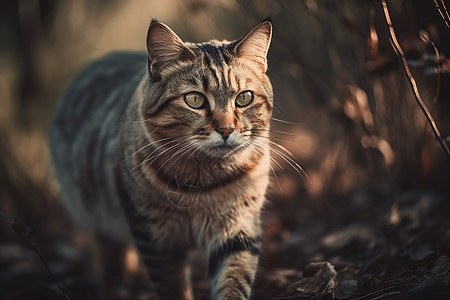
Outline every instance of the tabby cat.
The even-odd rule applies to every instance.
[[[200,248],[206,252],[212,299],[249,299],[261,245],[261,228],[260,215],[269,181],[270,159],[268,135],[273,104],[273,90],[267,74],[267,53],[271,41],[272,23],[267,20],[260,23],[241,39],[231,42],[214,40],[203,43],[184,43],[166,24],[153,20],[149,26],[147,38],[147,54],[133,53],[113,54],[93,64],[67,90],[56,112],[50,134],[54,169],[61,186],[61,196],[69,214],[79,223],[105,235],[124,241],[131,235],[160,299],[193,299],[188,276],[186,258],[191,249]]]

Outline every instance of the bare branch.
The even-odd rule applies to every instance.
[[[403,64],[404,69],[408,77],[415,96],[416,101],[426,117],[431,126],[432,129],[441,146],[449,158],[450,156],[450,151],[448,147],[443,139],[435,122],[432,116],[427,108],[424,103],[421,96],[416,82],[413,76],[409,67],[403,50],[400,45],[398,41],[394,30],[386,0],[382,0],[382,4],[385,17],[387,24],[388,24],[391,41],[392,46],[394,50],[400,57]]]
[[[66,300],[70,300],[71,299],[63,286],[59,282],[56,277],[51,270],[46,260],[37,249],[37,245],[34,239],[27,231],[25,227],[17,218],[13,221],[10,221],[6,213],[0,210],[0,215],[10,226],[17,234],[24,238],[28,245],[31,249],[39,258],[44,265],[48,273],[51,277],[59,290],[63,295]]]
[[[441,1],[434,0],[435,5],[439,12],[447,27],[448,28],[450,29],[450,17],[448,12],[446,8],[444,0],[439,0]]]

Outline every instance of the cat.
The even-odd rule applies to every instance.
[[[96,62],[80,75],[65,92],[56,110],[50,131],[50,143],[54,170],[61,188],[61,197],[69,215],[79,224],[118,241],[130,241],[130,233],[159,299],[193,299],[186,260],[188,252],[195,248],[203,249],[206,254],[212,299],[250,299],[261,246],[261,210],[265,202],[270,170],[269,134],[273,103],[273,89],[267,73],[267,56],[272,36],[272,23],[268,19],[258,24],[242,38],[231,42],[214,40],[203,43],[183,42],[167,25],[152,19],[147,34],[147,53],[116,53]]]

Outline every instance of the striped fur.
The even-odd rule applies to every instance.
[[[192,299],[186,262],[186,256],[190,249],[200,247],[206,252],[213,299],[246,299],[250,297],[261,245],[260,211],[265,200],[270,164],[268,133],[273,103],[272,87],[266,74],[267,64],[266,57],[271,37],[271,25],[268,20],[260,23],[242,39],[232,42],[214,40],[199,44],[182,42],[174,32],[160,22],[152,21],[147,38],[147,60],[143,54],[114,54],[96,63],[83,73],[68,89],[56,112],[51,131],[51,146],[55,172],[60,182],[62,198],[72,218],[91,229],[125,242],[129,240],[128,228],[160,299]],[[190,108],[184,100],[184,95],[191,92],[203,93],[207,102],[201,109]],[[253,92],[253,101],[246,107],[238,107],[234,99],[243,91]]]

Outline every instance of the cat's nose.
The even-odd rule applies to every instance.
[[[232,127],[222,127],[224,128],[216,129],[217,132],[221,134],[222,138],[225,140],[229,139],[228,138],[234,130],[236,128]]]

